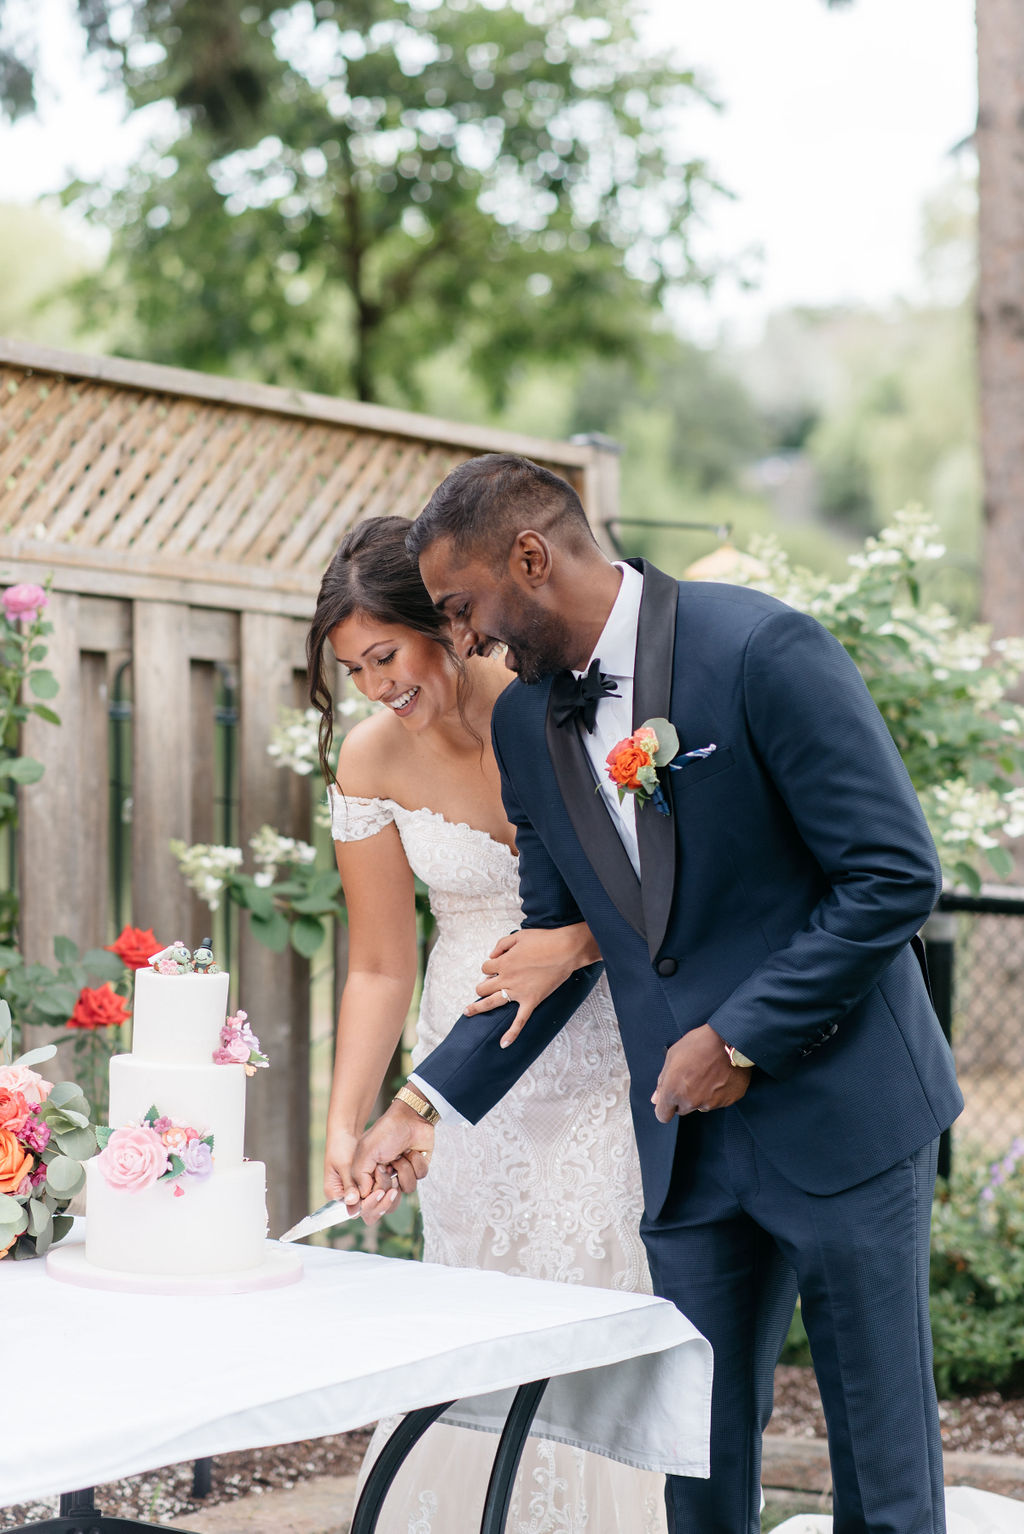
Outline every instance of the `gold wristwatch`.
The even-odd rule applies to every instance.
[[[406,1082],[397,1092],[393,1101],[400,1101],[411,1107],[416,1114],[428,1124],[435,1125],[440,1121],[440,1114],[419,1092],[415,1087]]]
[[[732,1066],[738,1068],[751,1068],[756,1063],[740,1051],[735,1047],[727,1044],[725,1046],[725,1052]]]

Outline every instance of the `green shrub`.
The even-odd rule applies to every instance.
[[[939,1185],[933,1217],[931,1269],[931,1314],[935,1351],[935,1374],[940,1395],[991,1388],[1016,1389],[1024,1386],[1024,1138],[1015,1139],[1004,1157],[990,1162],[978,1147],[958,1146],[950,1183]]]

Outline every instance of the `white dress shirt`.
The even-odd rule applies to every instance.
[[[628,564],[617,564],[621,577],[619,592],[593,652],[583,670],[573,674],[583,676],[594,659],[599,660],[601,673],[615,681],[618,696],[605,695],[598,704],[593,735],[581,727],[581,737],[597,784],[635,872],[640,878],[640,863],[635,818],[635,803],[632,793],[625,794],[620,805],[617,788],[609,776],[606,760],[608,753],[622,740],[632,734],[633,690],[639,614],[644,582],[642,574]]]
[[[619,591],[596,646],[582,671],[573,674],[583,676],[595,658],[599,660],[602,673],[615,680],[618,696],[605,695],[597,705],[594,734],[590,734],[581,726],[581,736],[593,773],[634,870],[640,877],[640,865],[633,796],[627,793],[620,805],[616,787],[608,775],[606,757],[618,742],[632,733],[633,685],[640,604],[644,585],[642,574],[627,564],[617,564],[621,577]],[[465,1123],[465,1118],[434,1088],[412,1072],[407,1079],[439,1112],[442,1122]]]

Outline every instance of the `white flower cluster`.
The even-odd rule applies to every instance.
[[[278,766],[288,768],[300,776],[310,775],[318,767],[318,731],[320,716],[317,710],[311,707],[304,710],[285,708],[281,709],[267,749],[268,754]]]
[[[220,903],[220,896],[230,875],[239,868],[243,860],[241,848],[208,844],[194,844],[188,847],[182,840],[171,840],[170,847],[189,886],[211,911],[217,910]]]
[[[301,709],[281,708],[267,751],[277,766],[288,768],[300,776],[307,776],[319,769],[319,754],[318,745],[320,714],[315,708]],[[360,696],[342,698],[336,705],[335,731],[336,737],[377,707]]]
[[[895,513],[892,523],[877,535],[866,540],[863,553],[851,555],[848,562],[854,569],[868,569],[873,566],[904,564],[913,565],[938,560],[946,554],[945,546],[938,542],[938,528],[926,511],[920,506],[909,506]]]
[[[942,861],[968,860],[973,850],[987,851],[997,847],[1003,839],[1016,839],[1024,835],[1024,788],[1015,788],[1001,795],[991,788],[971,785],[963,779],[955,779],[925,789],[920,797]]]
[[[272,827],[265,824],[250,840],[249,845],[259,870],[254,877],[254,882],[261,887],[269,887],[274,881],[276,868],[283,864],[312,864],[316,856],[315,849],[308,843],[281,835]]]

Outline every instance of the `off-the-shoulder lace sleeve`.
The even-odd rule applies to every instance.
[[[393,801],[374,797],[367,798],[343,794],[335,785],[330,785],[329,792],[332,836],[335,841],[346,842],[362,840],[378,833],[394,820]]]

